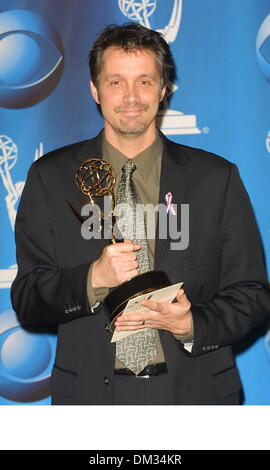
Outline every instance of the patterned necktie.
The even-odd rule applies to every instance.
[[[121,220],[122,226],[118,226],[119,230],[126,234],[124,239],[130,239],[135,243],[141,245],[141,249],[136,253],[139,274],[150,270],[148,247],[148,243],[146,237],[146,233],[143,208],[141,200],[132,179],[132,174],[137,166],[130,160],[122,167],[122,176],[119,184],[116,201],[117,204],[125,204],[127,209],[121,212]],[[116,342],[116,357],[128,368],[137,375],[141,372],[148,363],[157,355],[156,334],[155,329],[147,328],[141,331]],[[125,226],[125,230],[123,231],[123,226]]]

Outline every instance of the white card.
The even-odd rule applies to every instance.
[[[166,301],[171,303],[173,301],[183,284],[183,282],[173,285],[150,292],[139,296],[129,300],[122,314],[123,315],[127,313],[136,313],[148,310],[146,307],[142,306],[140,302],[145,299],[156,301]],[[143,329],[136,329],[138,330],[126,331],[118,331],[118,333],[115,329],[112,337],[111,342],[115,342],[120,340],[126,337],[139,332]]]

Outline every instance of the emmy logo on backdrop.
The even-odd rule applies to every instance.
[[[190,134],[200,134],[201,132],[196,123],[196,115],[186,115],[182,112],[169,109],[168,101],[164,98],[163,103],[163,107],[159,112],[157,116],[157,126],[167,135]],[[151,29],[149,18],[155,11],[157,7],[157,0],[118,0],[118,4],[121,11],[126,17],[133,21],[138,21],[141,25]],[[182,10],[182,0],[174,0],[172,12],[169,22],[164,28],[155,30],[162,34],[168,43],[174,42],[177,36],[180,26]],[[173,94],[178,88],[177,86],[170,82],[169,89],[167,92],[167,97]]]
[[[17,207],[25,182],[21,181],[14,184],[11,175],[10,170],[13,168],[17,161],[18,153],[17,145],[13,142],[11,138],[1,134],[0,139],[0,173],[4,187],[5,187],[7,194],[5,198],[6,207],[12,230],[14,230],[15,221],[17,212]],[[17,265],[13,265],[6,269],[0,269],[0,288],[9,288],[17,273]],[[34,160],[36,160],[43,155],[43,145],[41,142],[38,150],[36,148]]]
[[[265,351],[267,356],[268,361],[270,362],[270,329],[269,329],[264,338]]]

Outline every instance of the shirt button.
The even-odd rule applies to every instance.
[[[104,382],[107,386],[110,382],[110,380],[106,377],[104,377]]]

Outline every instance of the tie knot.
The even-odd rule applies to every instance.
[[[132,160],[128,160],[123,166],[122,168],[122,172],[126,174],[127,175],[131,175],[133,173],[136,168],[136,166]]]

